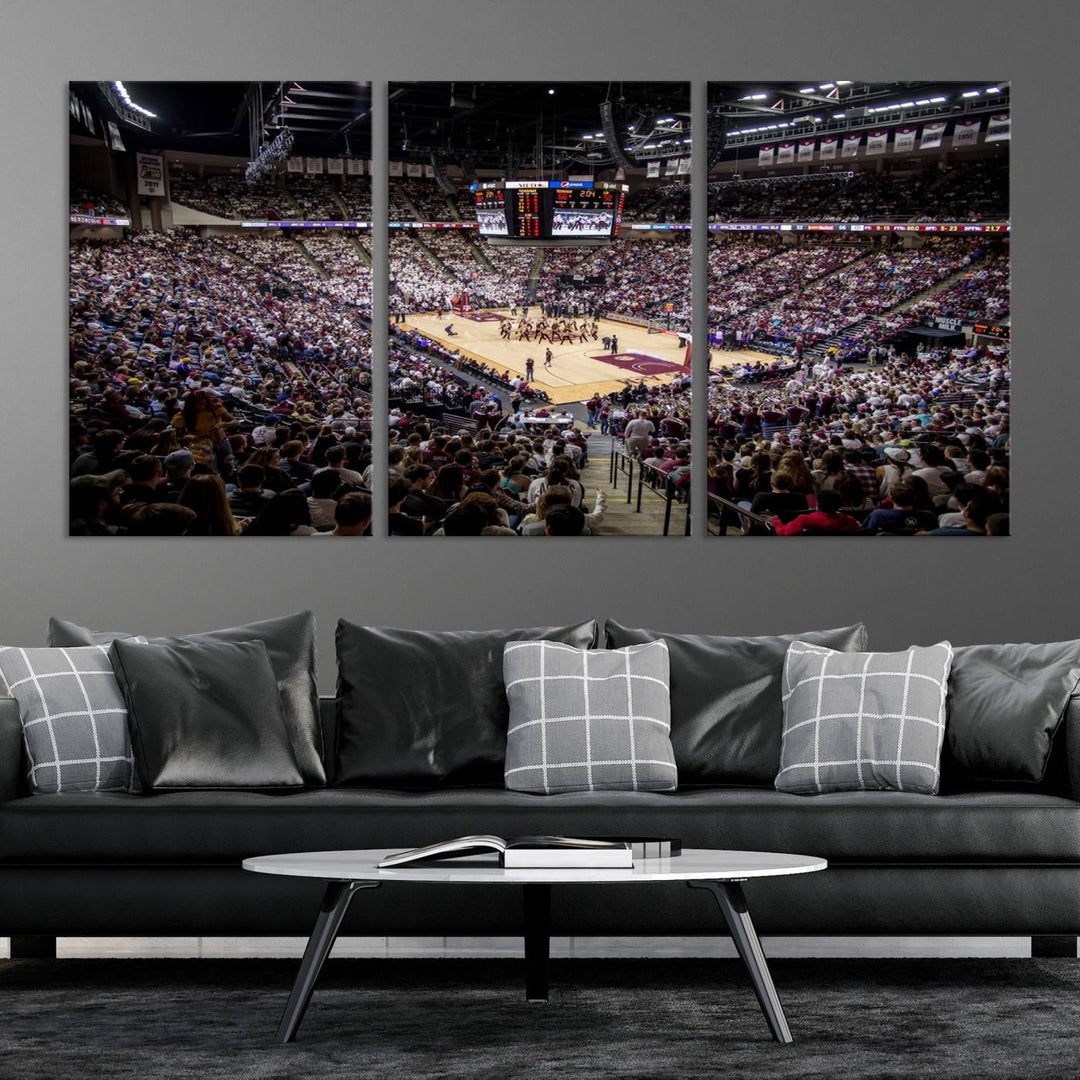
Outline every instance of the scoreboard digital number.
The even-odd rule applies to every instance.
[[[490,237],[505,237],[510,241],[551,241],[557,244],[594,243],[608,240],[618,234],[627,185],[588,181],[507,181],[483,182],[472,185],[480,233]]]
[[[515,210],[513,235],[525,239],[538,239],[544,235],[541,194],[539,188],[518,188],[515,192]]]

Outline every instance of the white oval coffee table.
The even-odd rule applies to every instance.
[[[637,860],[631,869],[502,869],[491,856],[474,856],[379,870],[376,863],[399,848],[295,853],[254,857],[243,861],[243,868],[252,872],[326,880],[328,887],[276,1034],[279,1044],[292,1041],[302,1020],[322,966],[331,949],[354,892],[390,883],[514,886],[523,888],[527,1001],[547,1000],[550,889],[556,885],[603,884],[630,886],[634,884],[683,881],[689,886],[708,890],[714,895],[776,1041],[790,1043],[792,1038],[740,885],[747,879],[816,872],[827,868],[827,860],[809,856],[769,852],[687,849],[675,857]]]

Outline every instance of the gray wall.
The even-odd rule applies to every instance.
[[[877,647],[901,647],[913,641],[1045,640],[1073,637],[1080,511],[1071,453],[1080,386],[1075,330],[1055,327],[1076,317],[1078,101],[1075,79],[1077,23],[1058,2],[750,3],[620,0],[521,2],[514,0],[398,0],[394,3],[101,0],[40,4],[3,0],[2,68],[8,93],[4,113],[0,252],[2,403],[0,430],[0,617],[4,644],[39,644],[51,613],[106,627],[153,633],[193,631],[310,607],[320,620],[324,686],[332,684],[332,623],[340,613],[372,623],[451,628],[547,623],[594,615],[664,629],[738,634],[805,629],[864,619]],[[307,546],[302,541],[88,540],[65,537],[66,83],[68,79],[269,78],[371,79],[379,102],[390,79],[692,79],[699,118],[706,79],[820,78],[1013,80],[1014,302],[1017,352],[1014,538],[999,541],[832,540],[725,542],[707,538],[505,543],[387,541]],[[376,121],[375,146],[385,145],[385,127]]]

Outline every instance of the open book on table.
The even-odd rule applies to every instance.
[[[379,868],[404,866],[421,861],[432,861],[488,853],[497,853],[501,865],[506,868],[629,868],[633,866],[633,849],[630,841],[549,836],[527,836],[505,839],[491,834],[460,837],[389,855],[378,863]]]

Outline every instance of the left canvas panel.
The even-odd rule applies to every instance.
[[[358,536],[371,535],[371,84],[362,82],[115,82],[69,83],[70,278],[69,283],[69,534],[76,536]]]

